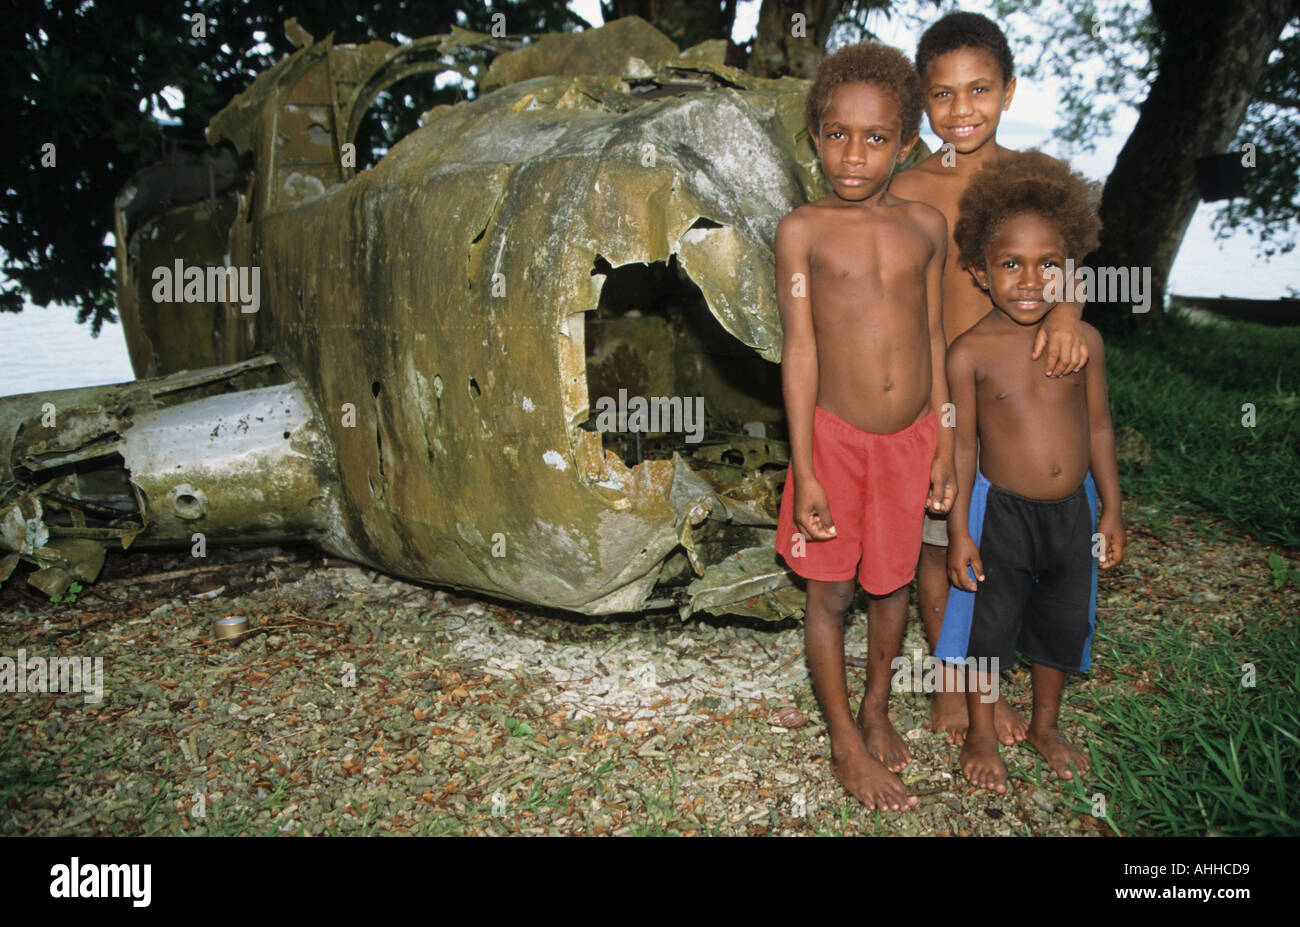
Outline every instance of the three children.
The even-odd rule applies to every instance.
[[[778,525],[777,552],[809,583],[804,635],[814,689],[828,723],[834,772],[846,788],[873,810],[903,810],[915,804],[896,775],[911,759],[887,713],[890,665],[900,649],[910,582],[920,557],[923,614],[938,656],[960,661],[979,656],[1011,660],[1017,647],[1034,661],[1035,711],[1030,724],[1008,710],[950,693],[931,725],[963,745],[962,770],[977,785],[1006,791],[997,745],[1028,737],[1062,775],[1087,763],[1055,728],[1063,670],[1085,668],[1092,620],[1079,578],[1094,566],[1085,477],[1091,462],[1100,490],[1108,567],[1122,556],[1118,485],[1100,362],[1081,377],[1076,370],[1102,350],[1095,330],[1079,324],[1078,307],[1054,305],[1043,300],[1044,259],[1083,258],[1090,234],[1077,215],[1080,191],[1058,176],[1036,200],[1021,197],[1031,174],[1046,172],[1040,160],[1002,176],[996,200],[964,196],[984,165],[1021,164],[1020,157],[995,145],[996,119],[1015,91],[1009,55],[984,26],[950,15],[927,34],[917,55],[930,97],[924,101],[918,75],[901,52],[871,42],[845,48],[823,60],[808,96],[807,119],[832,194],[791,212],[776,231],[776,275],[784,335],[782,366],[792,457]],[[971,512],[977,434],[995,455],[982,469],[1016,500],[1073,501],[1069,519],[1038,516],[1037,532],[1059,536],[1059,562],[1004,567],[1030,571],[1030,589],[1001,579],[976,611],[965,639],[943,619],[949,569],[965,590],[975,586],[955,565],[979,562],[981,535]],[[856,721],[849,708],[844,666],[843,623],[857,580],[868,593],[868,680]],[[891,173],[916,142],[923,104],[939,136],[954,146],[958,171],[933,157],[890,183]],[[956,543],[950,552],[922,555],[922,517],[952,511]],[[1032,571],[1063,569],[1069,563],[1071,579],[1058,584],[1069,614],[1058,628],[1058,608],[1033,583]],[[1071,433],[1026,456],[1013,448],[1044,424]],[[986,380],[993,369],[1002,369],[1008,386],[985,407]],[[1023,548],[1028,524],[1002,518],[1000,530]],[[959,261],[949,258],[950,226],[969,231]],[[954,364],[946,346],[973,325],[972,336]],[[971,285],[965,266],[990,290],[1000,320],[989,321],[990,296]],[[981,218],[960,226],[956,212],[979,205]],[[1022,634],[1021,615],[1027,600],[1033,631]],[[1011,271],[1012,258],[1033,261],[1029,270]],[[1089,561],[1071,563],[1081,538]],[[948,407],[952,377],[964,385]],[[1035,362],[1048,342],[1046,366]]]

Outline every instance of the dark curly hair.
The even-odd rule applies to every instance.
[[[843,84],[861,82],[879,85],[892,93],[899,101],[903,140],[908,139],[918,134],[923,102],[923,92],[916,71],[903,53],[889,46],[874,42],[865,42],[844,47],[823,59],[818,66],[806,100],[806,120],[811,132],[817,135],[832,92]]]
[[[1005,84],[1014,76],[1012,53],[1006,36],[994,22],[981,14],[965,12],[953,12],[946,15],[929,27],[923,34],[919,42],[915,58],[917,71],[923,78],[934,59],[951,51],[968,47],[983,49],[991,53],[997,62]]]
[[[960,200],[959,218],[954,231],[961,266],[980,268],[985,266],[987,247],[1001,226],[1012,217],[1027,212],[1044,216],[1056,225],[1064,239],[1067,257],[1080,261],[1097,246],[1101,224],[1094,207],[1098,185],[1070,168],[1069,164],[1032,149],[1024,152],[1008,152],[975,174]]]

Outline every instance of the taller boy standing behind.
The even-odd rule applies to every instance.
[[[809,582],[804,636],[814,689],[828,724],[834,772],[846,788],[873,810],[903,810],[913,804],[896,773],[911,759],[887,715],[891,660],[900,650],[910,581],[915,573],[924,510],[947,511],[955,499],[952,431],[936,429],[936,414],[948,400],[939,288],[949,239],[943,215],[926,205],[899,199],[887,190],[892,171],[918,138],[922,93],[913,67],[899,51],[871,42],[840,49],[821,62],[808,96],[807,121],[832,193],[785,216],[776,232],[776,279],[783,329],[782,374],[791,447],[791,463],[777,531],[777,550],[793,570]],[[842,623],[855,591],[855,577],[870,595],[868,685],[855,723],[847,698]]]
[[[1011,51],[1005,35],[995,23],[979,14],[954,11],[927,28],[918,45],[916,63],[924,92],[924,103],[931,128],[944,144],[939,151],[896,177],[890,189],[899,196],[923,202],[943,212],[951,231],[958,221],[958,204],[976,172],[1009,152],[997,143],[996,134],[1002,112],[1009,108],[1016,87]],[[938,641],[949,593],[946,520],[926,516],[919,570],[919,609],[932,649]],[[1033,343],[1032,359],[1047,348],[1042,373],[1058,378],[1077,371],[1087,363],[1088,352],[1079,304],[1062,303],[1049,313]],[[946,343],[950,344],[991,309],[989,298],[956,261],[956,247],[950,244],[943,277],[943,313]],[[934,693],[931,729],[947,733],[949,742],[962,743],[968,726],[965,698],[959,690]],[[1000,698],[995,705],[995,726],[999,740],[1008,745],[1024,739],[1029,724]]]

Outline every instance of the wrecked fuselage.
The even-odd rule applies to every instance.
[[[183,372],[125,384],[15,396],[0,402],[0,485],[6,488],[0,510],[0,582],[12,573],[21,557],[39,567],[27,580],[49,594],[62,594],[74,582],[92,582],[102,565],[106,546],[188,546],[201,554],[207,544],[274,543],[335,537],[340,516],[330,446],[321,422],[300,387],[287,381],[272,359],[264,356],[226,367]]]
[[[31,559],[52,535],[76,536],[96,493],[58,482],[58,518],[38,506],[53,480],[95,470],[110,540],[189,544],[195,532],[229,543],[295,536],[392,574],[595,615],[662,607],[783,617],[801,612],[802,595],[774,554],[774,530],[787,458],[778,367],[780,327],[773,284],[772,240],[779,218],[817,191],[815,159],[801,127],[805,81],[753,79],[696,50],[649,64],[633,56],[620,74],[537,75],[468,102],[436,108],[368,172],[351,171],[347,151],[363,109],[389,78],[442,66],[433,53],[474,39],[460,34],[394,49],[380,42],[352,49],[313,41],[269,71],[211,122],[209,142],[229,141],[254,164],[246,190],[161,212],[128,229],[119,214],[119,300],[137,374],[159,378],[112,388],[115,413],[96,417],[82,390],[14,398],[0,441],[33,436],[44,401],[78,410],[8,465],[0,507],[16,525],[0,542]],[[154,272],[177,262],[260,269],[260,310],[197,288],[193,304],[161,304]],[[122,409],[133,392],[166,382],[179,355],[214,392],[156,409]],[[606,29],[658,49],[645,23],[621,21],[583,36],[599,44]],[[257,432],[242,447],[214,450],[241,418]],[[104,455],[72,459],[92,446],[116,448],[119,477],[105,476]],[[250,361],[268,382],[249,390],[234,382]]]

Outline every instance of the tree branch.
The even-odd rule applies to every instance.
[[[1285,108],[1300,109],[1300,98],[1271,95],[1262,95],[1255,98],[1253,102],[1267,103],[1273,105]]]

